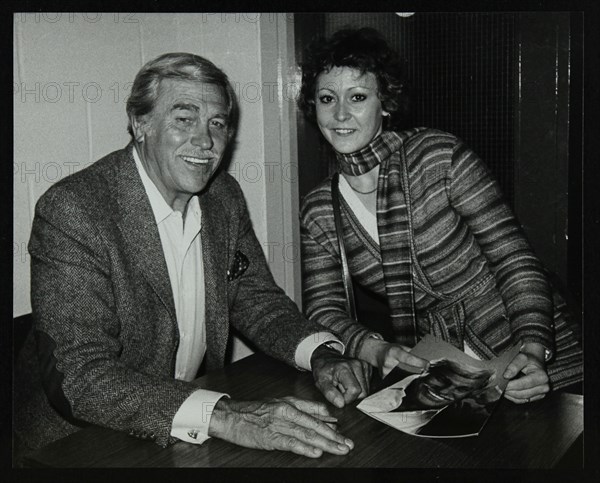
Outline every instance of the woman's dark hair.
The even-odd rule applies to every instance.
[[[369,28],[345,29],[337,31],[330,39],[319,39],[310,43],[305,52],[304,60],[301,64],[302,72],[302,82],[298,101],[298,105],[308,119],[314,122],[316,118],[315,99],[316,79],[321,72],[329,70],[334,67],[349,67],[358,69],[361,73],[370,72],[376,76],[378,86],[379,96],[384,110],[391,115],[384,117],[384,128],[390,130],[400,129],[408,114],[409,101],[404,80],[404,67],[402,61],[396,51],[391,48],[383,37],[377,30]]]

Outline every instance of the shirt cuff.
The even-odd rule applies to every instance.
[[[170,435],[183,441],[194,444],[201,444],[210,438],[208,435],[209,424],[215,404],[223,397],[230,397],[226,394],[202,389],[199,389],[190,395],[184,402],[174,416]]]
[[[313,353],[316,348],[326,343],[333,348],[340,351],[343,355],[345,348],[344,344],[339,339],[329,332],[318,332],[309,336],[302,341],[301,341],[296,350],[295,355],[295,362],[298,367],[305,370],[311,370],[310,360]]]

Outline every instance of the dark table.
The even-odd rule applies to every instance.
[[[369,417],[355,408],[355,404],[342,409],[330,408],[339,421],[339,431],[355,441],[355,449],[345,456],[324,455],[319,459],[311,459],[285,452],[246,449],[214,438],[199,446],[181,442],[166,448],[112,430],[91,426],[42,448],[25,461],[29,467],[227,467],[384,467],[439,468],[550,468],[556,466],[576,441],[581,442],[583,427],[583,396],[556,392],[539,401],[525,405],[516,405],[503,398],[479,436],[453,439],[430,439],[407,435]],[[248,400],[293,395],[303,398],[324,401],[323,397],[315,387],[310,373],[302,373],[263,355],[255,354],[199,379],[203,387],[229,393],[232,398]]]

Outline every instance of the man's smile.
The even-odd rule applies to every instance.
[[[335,128],[331,130],[335,132],[334,133],[340,136],[347,136],[354,133],[356,131],[355,129],[343,128]]]
[[[206,155],[202,157],[198,157],[186,155],[181,155],[181,157],[185,162],[198,166],[208,165],[214,159],[214,155]]]

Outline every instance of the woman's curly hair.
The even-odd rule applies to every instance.
[[[319,39],[310,43],[305,52],[304,60],[301,64],[302,74],[302,81],[298,103],[299,107],[310,121],[316,121],[315,95],[316,81],[319,74],[334,67],[349,67],[358,69],[361,73],[372,72],[377,78],[379,95],[383,109],[391,115],[384,117],[384,128],[390,130],[399,129],[407,118],[409,107],[409,100],[406,90],[404,75],[404,65],[397,52],[391,48],[383,37],[377,30],[369,28],[339,30],[329,39]]]

